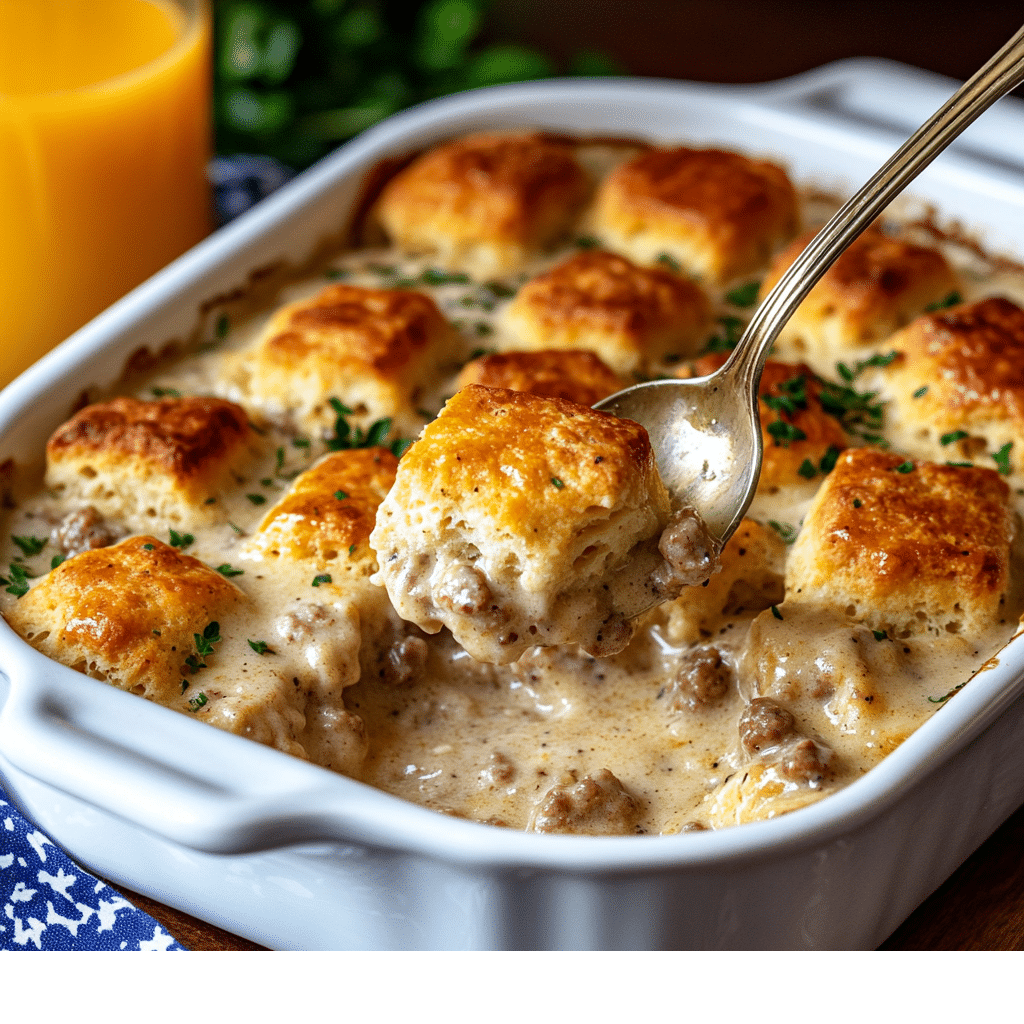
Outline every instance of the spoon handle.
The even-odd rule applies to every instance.
[[[785,273],[758,308],[721,374],[732,378],[751,398],[755,418],[758,406],[757,391],[765,360],[777,335],[812,288],[848,246],[924,168],[995,101],[1024,80],[1024,26],[928,120],[896,152],[824,226]]]

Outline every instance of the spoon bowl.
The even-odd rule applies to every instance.
[[[868,227],[920,172],[994,102],[1024,80],[1024,31],[1023,27],[924,124],[821,229],[761,303],[726,363],[713,374],[701,378],[659,380],[636,385],[599,402],[594,408],[638,421],[648,430],[660,472],[675,505],[694,508],[720,546],[724,546],[748,510],[757,488],[763,453],[758,390],[765,361],[778,334],[811,289],[852,242]]]

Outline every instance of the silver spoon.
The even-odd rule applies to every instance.
[[[821,229],[760,305],[727,362],[713,374],[700,378],[654,381],[633,386],[598,403],[595,407],[639,422],[648,430],[661,475],[675,502],[694,507],[718,542],[723,546],[739,524],[753,499],[761,468],[763,447],[758,408],[758,390],[763,367],[774,340],[806,295],[843,251],[938,154],[999,98],[1024,80],[1024,27],[932,116]]]

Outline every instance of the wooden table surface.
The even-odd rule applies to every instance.
[[[563,57],[590,46],[608,51],[632,74],[721,82],[771,81],[848,56],[881,56],[963,79],[982,63],[1022,24],[1020,0],[1001,0],[975,5],[967,18],[962,0],[934,0],[929,6],[892,4],[890,0],[790,0],[768,3],[763,0],[691,0],[685,3],[674,0],[588,0],[586,19],[579,19],[579,0],[520,0],[497,4],[495,16],[499,33],[523,38]],[[1021,809],[889,938],[882,949],[923,950],[1024,950],[1024,816]],[[127,892],[185,946],[197,950],[257,950],[261,947],[138,895]]]
[[[926,900],[880,948],[884,950],[982,950],[999,951],[1024,950],[1024,822],[1024,808],[1013,816],[942,886]],[[119,890],[159,921],[168,932],[189,950],[216,951],[257,951],[263,947],[123,888]]]

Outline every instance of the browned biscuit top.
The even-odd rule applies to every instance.
[[[862,321],[888,309],[903,296],[924,284],[934,283],[938,293],[955,287],[956,280],[945,258],[937,250],[892,237],[875,228],[869,228],[850,244],[815,286],[812,294],[823,301],[831,301],[849,317]],[[794,240],[775,260],[761,287],[762,298],[804,250],[817,232],[811,230]]]
[[[182,666],[192,649],[192,635],[245,599],[239,590],[217,571],[153,537],[140,534],[109,547],[86,551],[59,564],[19,602],[14,616],[18,627],[35,632],[55,630],[60,634],[50,640],[94,656],[111,665],[121,665],[127,673],[124,682],[129,683],[137,675],[146,675],[155,664],[175,661]]]
[[[139,458],[158,467],[181,482],[203,474],[207,469],[254,434],[245,412],[233,403],[213,397],[168,398],[153,401],[144,401],[129,397],[119,397],[110,401],[87,406],[59,428],[47,443],[47,457],[50,464],[92,453]]]
[[[601,250],[583,251],[532,280],[519,291],[513,303],[541,327],[561,327],[571,324],[614,333],[638,340],[653,331],[689,321],[695,313],[699,316],[708,313],[708,302],[702,290],[690,280],[665,269],[640,267],[621,256]]]
[[[782,167],[765,161],[755,161],[736,153],[714,149],[701,150],[680,147],[668,149],[652,149],[617,168],[607,179],[606,188],[619,193],[622,201],[638,207],[646,207],[660,218],[674,217],[689,224],[700,224],[708,234],[729,240],[766,217],[774,218],[781,212],[784,221],[796,223],[796,193]]]
[[[920,365],[921,383],[929,386],[919,401],[922,409],[938,409],[961,416],[980,410],[998,412],[1019,422],[1024,420],[1024,310],[1005,298],[995,297],[923,316],[894,338],[894,346],[901,354],[901,370]]]
[[[436,333],[447,330],[447,324],[432,298],[415,291],[374,289],[337,283],[324,289],[314,298],[287,306],[273,319],[270,333],[262,347],[267,359],[290,368],[311,357],[356,361],[366,366],[382,377],[394,374],[425,348]]]
[[[584,350],[547,349],[535,351],[514,351],[484,355],[466,364],[459,376],[457,383],[460,388],[473,384],[524,392],[544,397],[561,399],[589,407],[627,386],[626,382],[595,354]]]
[[[377,508],[394,482],[399,460],[383,446],[332,453],[297,478],[288,492],[264,517],[251,546],[296,558],[318,557],[329,561],[344,554],[354,545],[364,545],[374,527]]]
[[[400,479],[419,480],[431,492],[464,496],[461,502],[487,511],[496,528],[520,535],[546,535],[568,529],[595,506],[613,507],[645,490],[656,473],[654,457],[646,430],[635,422],[555,398],[543,398],[523,392],[469,385],[454,396],[404,457]]]
[[[813,557],[816,574],[824,578],[848,577],[857,579],[861,591],[881,599],[903,592],[913,596],[925,582],[944,581],[949,585],[951,599],[973,599],[999,592],[1006,586],[1010,520],[1007,485],[994,470],[913,461],[896,454],[863,448],[846,450],[824,484],[817,505],[804,528],[815,542]]]
[[[572,147],[560,139],[540,133],[480,133],[439,146],[425,153],[388,183],[381,195],[380,208],[385,225],[410,222],[420,216],[435,221],[442,218],[445,228],[459,237],[525,243],[538,242],[537,234],[547,228],[552,206],[568,210],[578,207],[588,193],[588,178],[576,159]]]

